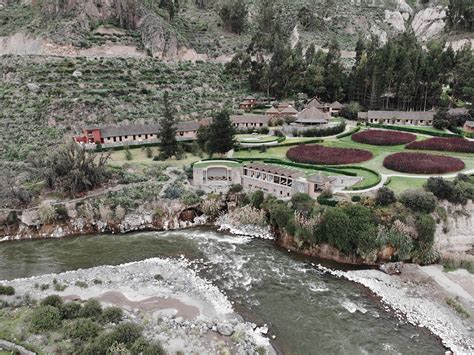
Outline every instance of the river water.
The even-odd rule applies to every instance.
[[[389,312],[360,285],[322,273],[314,264],[316,260],[302,258],[278,249],[269,241],[258,240],[221,233],[205,229],[173,232],[152,232],[121,235],[105,235],[58,239],[0,243],[0,279],[11,279],[105,265],[114,265],[156,257],[179,257],[183,255],[193,261],[193,266],[222,290],[235,304],[237,310],[245,317],[261,325],[266,323],[270,329],[270,336],[275,336],[275,345],[283,354],[443,354],[444,350],[439,341],[429,334],[426,330],[402,323]]]

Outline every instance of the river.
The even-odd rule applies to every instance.
[[[315,265],[318,261],[301,257],[276,248],[272,242],[235,236],[206,229],[195,229],[183,231],[138,233],[123,235],[104,235],[4,243],[0,244],[0,279],[11,279],[105,265],[114,265],[156,257],[179,257],[183,255],[193,261],[193,266],[205,277],[209,279],[225,293],[244,317],[260,324],[268,324],[271,336],[275,336],[275,346],[281,352],[287,354],[444,354],[444,349],[440,342],[425,330],[401,322],[362,286],[321,272]]]

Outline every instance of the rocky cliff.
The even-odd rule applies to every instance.
[[[238,50],[247,46],[255,28],[259,1],[248,1],[249,19],[246,32],[240,36],[225,32],[215,7],[199,8],[192,2],[182,3],[176,16],[171,20],[166,12],[154,3],[128,0],[67,0],[63,1],[45,0],[0,0],[0,54],[26,54],[84,56],[108,56],[125,57],[150,56],[165,60],[209,60],[226,61]],[[473,33],[450,33],[447,27],[447,7],[445,1],[433,0],[427,2],[398,0],[300,0],[296,1],[278,0],[277,4],[283,29],[305,46],[314,43],[320,47],[325,47],[330,39],[336,37],[345,51],[343,56],[348,57],[355,55],[352,51],[359,36],[367,38],[377,36],[383,44],[389,37],[405,31],[413,31],[421,42],[444,37],[457,50],[465,44],[474,42]],[[97,30],[100,25],[111,26],[124,32],[120,34],[103,33]]]

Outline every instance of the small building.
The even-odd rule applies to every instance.
[[[83,134],[74,138],[77,143],[90,144],[116,145],[146,143],[153,143],[159,140],[160,124],[132,124],[134,125],[112,126],[103,126],[87,127],[83,129]],[[178,122],[176,126],[177,130],[176,134],[176,138],[183,141],[188,140],[193,140],[197,138],[197,132],[200,126],[209,124],[208,120],[202,120],[200,121],[188,121]]]
[[[469,116],[469,110],[465,108],[452,108],[447,111],[447,114],[452,117]]]
[[[298,114],[298,112],[292,105],[288,104],[281,104],[276,107],[273,107],[273,106],[266,111],[265,114],[270,120],[273,120],[281,118],[291,117],[295,118]]]
[[[370,124],[400,125],[414,125],[431,126],[433,122],[433,118],[435,113],[434,111],[375,111],[369,110],[366,114],[361,112],[357,113],[359,118],[364,118],[365,121]]]
[[[338,116],[343,107],[343,106],[340,102],[336,101],[331,104],[330,105],[330,114],[333,116]]]
[[[230,118],[234,128],[239,129],[244,129],[255,128],[255,129],[267,127],[270,119],[267,115],[251,114],[245,114],[243,115],[231,115]]]
[[[466,121],[463,127],[464,131],[471,133],[474,133],[474,120],[469,120],[467,121]]]
[[[336,178],[335,176],[326,176],[319,172],[313,175],[312,175],[307,178],[308,184],[308,194],[313,197],[317,195],[323,191],[325,189],[330,189],[332,188],[332,184],[335,182]]]
[[[330,105],[326,103],[324,103],[318,98],[312,98],[305,106],[305,108],[311,108],[311,107],[315,108],[324,112],[329,112],[330,110]]]
[[[318,109],[313,106],[311,106],[298,113],[295,123],[299,125],[306,126],[323,125],[327,124],[330,117],[328,113],[322,111],[322,110]]]
[[[252,96],[247,96],[240,102],[239,107],[241,109],[246,111],[250,111],[255,105],[256,107],[257,102],[256,98],[255,98]]]

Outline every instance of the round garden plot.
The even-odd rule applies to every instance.
[[[275,136],[266,135],[258,134],[239,134],[241,135],[236,135],[236,138],[239,143],[250,144],[261,144],[266,143],[277,142],[279,137]]]
[[[332,147],[327,147],[320,145],[302,145],[292,148],[287,151],[287,158],[293,161],[301,163],[314,164],[337,165],[358,163],[370,160],[373,156],[371,152],[365,150],[359,149],[336,148]]]
[[[352,140],[359,143],[374,145],[382,146],[386,146],[399,145],[408,143],[412,142],[416,140],[416,135],[408,133],[386,130],[366,130],[352,135]]]
[[[459,159],[447,156],[421,153],[414,153],[402,152],[389,155],[384,160],[383,164],[385,168],[400,172],[416,174],[442,174],[462,170],[465,166],[464,162]]]
[[[438,138],[431,138],[424,140],[410,143],[406,147],[407,149],[422,150],[434,150],[455,152],[470,153],[474,153],[474,142],[461,138]]]

